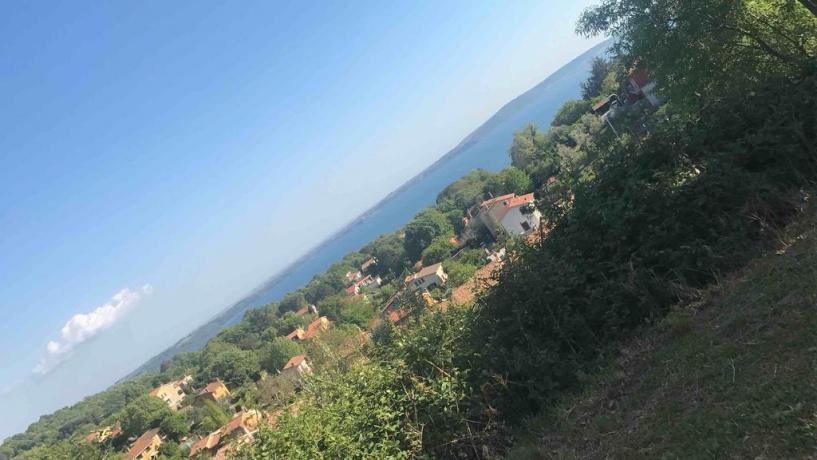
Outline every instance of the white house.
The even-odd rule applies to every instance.
[[[533,207],[534,199],[534,193],[518,196],[514,194],[505,195],[481,202],[479,217],[494,237],[502,229],[510,235],[528,235],[540,227],[541,213]]]
[[[447,280],[447,275],[444,271],[441,262],[424,268],[414,274],[409,276],[405,279],[406,284],[410,290],[414,291],[420,289],[428,289],[433,286],[443,286]]]

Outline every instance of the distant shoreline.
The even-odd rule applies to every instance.
[[[403,192],[422,180],[481,140],[514,113],[535,102],[537,93],[565,74],[572,71],[572,67],[592,54],[599,55],[602,48],[608,48],[612,40],[609,39],[592,47],[562,66],[539,83],[505,104],[489,118],[465,137],[455,146],[431,164],[389,193],[370,208],[355,217],[336,231],[242,297],[202,323],[172,345],[150,358],[131,372],[116,382],[122,382],[151,371],[161,365],[164,361],[177,354],[185,351],[188,346],[195,349],[197,340],[203,340],[198,336],[210,329],[219,331],[230,324],[230,320],[249,304],[255,303],[257,298],[272,288],[282,280],[293,273],[303,263],[313,258],[328,246],[342,237],[382,209]]]

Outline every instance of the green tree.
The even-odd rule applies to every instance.
[[[374,241],[364,246],[361,250],[376,258],[379,262],[372,268],[375,274],[382,276],[392,273],[399,275],[408,263],[408,258],[406,253],[402,236],[398,233],[387,233],[379,237]]]
[[[535,125],[530,124],[523,129],[515,133],[510,151],[512,165],[523,170],[540,155],[541,147],[544,143],[543,133],[539,131]]]
[[[306,305],[307,303],[303,293],[299,291],[288,294],[283,298],[279,304],[279,311],[283,313],[290,311],[295,311]]]
[[[591,106],[590,99],[586,98],[581,100],[572,100],[565,103],[559,110],[551,123],[552,126],[557,126],[570,125],[576,122],[583,115],[590,112]]]
[[[283,367],[291,357],[302,353],[302,346],[285,337],[277,337],[264,346],[260,353],[261,357],[261,365],[266,370],[273,373],[283,368]]]
[[[173,416],[173,412],[164,401],[159,398],[145,394],[125,406],[117,418],[121,421],[124,438],[139,436],[149,429],[159,427],[162,422],[166,419]]]
[[[202,383],[211,381],[219,378],[223,380],[228,387],[238,387],[256,380],[259,376],[260,368],[256,354],[250,350],[243,350],[231,344],[212,342],[204,350],[202,367],[197,379]]]
[[[444,262],[444,268],[448,276],[448,283],[452,286],[459,286],[470,280],[474,275],[478,268],[478,266],[476,265],[451,260],[451,261]]]
[[[485,182],[495,174],[481,169],[476,169],[449,185],[439,193],[436,199],[437,208],[442,212],[447,213],[453,211],[459,211],[460,215],[471,206],[477,203],[483,198]]]
[[[168,441],[164,441],[159,448],[159,454],[162,459],[175,460],[182,460],[187,458],[187,456],[183,455],[182,451],[178,443],[179,442]]]
[[[813,67],[817,43],[817,18],[804,7],[789,0],[712,0],[695,2],[668,0],[605,0],[583,12],[576,30],[585,36],[610,35],[616,38],[615,51],[631,64],[639,60],[661,84],[661,92],[680,105],[688,107],[699,107],[730,94],[748,93],[772,76],[788,78],[802,75],[804,70]]]
[[[350,297],[344,293],[332,296],[325,299],[318,305],[321,314],[325,315],[330,319],[341,324],[353,324],[364,328],[374,313],[373,308],[363,299],[359,297]]]
[[[602,87],[603,83],[609,72],[610,68],[610,62],[606,59],[602,57],[597,57],[593,59],[591,66],[591,73],[587,80],[581,84],[582,96],[583,99],[588,101],[596,97],[601,95]],[[557,123],[554,121],[553,125],[564,124],[571,124],[569,123]]]
[[[440,262],[451,256],[452,252],[456,249],[456,245],[450,241],[451,237],[450,235],[443,235],[435,238],[422,253],[422,260],[424,265],[426,266]]]
[[[172,412],[172,413],[163,417],[159,425],[162,434],[178,442],[181,438],[189,432],[190,426],[190,422],[181,412]]]
[[[525,172],[518,168],[511,166],[504,169],[497,174],[487,180],[485,187],[485,193],[494,196],[499,196],[510,193],[523,194],[530,192],[533,186],[531,179]]]
[[[444,235],[449,235],[453,233],[453,228],[444,214],[434,208],[427,208],[414,217],[405,227],[405,236],[404,245],[406,253],[411,260],[419,260],[423,250],[430,245],[434,238]]]

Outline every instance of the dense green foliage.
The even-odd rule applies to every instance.
[[[597,57],[592,61],[591,68],[591,72],[589,78],[581,84],[582,92],[582,100],[589,101],[597,97],[605,94],[605,81],[609,77],[612,62],[602,57]],[[564,120],[557,114],[552,124],[555,126],[569,124],[570,120]],[[562,111],[566,110],[563,107]]]
[[[241,323],[226,329],[200,351],[182,354],[165,364],[157,378],[124,384],[47,418],[3,445],[0,458],[28,450],[28,457],[99,455],[73,445],[71,437],[118,416],[130,434],[155,425],[179,438],[186,423],[198,435],[219,427],[227,416],[225,408],[210,404],[178,417],[141,397],[152,384],[192,373],[198,385],[219,377],[231,387],[234,406],[278,408],[294,403],[298,413],[285,415],[274,429],[266,427],[241,454],[253,458],[399,458],[434,457],[481,458],[503,451],[503,430],[576,388],[595,363],[639,327],[660,320],[670,306],[729,271],[740,268],[797,215],[802,200],[817,179],[817,37],[817,19],[794,0],[719,0],[703,2],[605,0],[582,16],[578,29],[584,33],[611,33],[618,39],[613,59],[595,62],[581,101],[567,102],[547,131],[531,125],[518,132],[509,151],[513,166],[497,173],[476,170],[444,189],[434,206],[419,212],[401,231],[383,236],[337,263],[279,302],[248,312]],[[374,344],[362,351],[366,359],[342,359],[376,318],[378,307],[400,290],[402,278],[420,258],[426,264],[442,260],[453,285],[466,282],[485,261],[482,250],[466,249],[453,256],[452,236],[462,231],[467,210],[488,196],[534,191],[550,232],[532,246],[508,239],[509,260],[494,285],[467,308],[449,307],[445,313],[417,307],[400,328],[385,322],[372,331]],[[591,104],[607,93],[626,94],[627,70],[636,62],[656,77],[667,105],[656,111],[643,101],[628,102],[606,121],[588,111]],[[309,303],[338,324],[321,339],[298,346],[280,337],[311,320],[287,312]],[[370,271],[387,277],[387,286],[352,298],[343,292],[360,263],[371,255],[379,261]],[[272,373],[293,353],[306,352],[317,372],[300,389]]]
[[[417,215],[405,226],[405,239],[404,243],[406,252],[408,256],[411,260],[420,260],[423,250],[429,246],[435,238],[440,237],[453,236],[453,227],[445,215],[435,208],[428,208]]]
[[[265,345],[261,351],[261,364],[264,369],[269,372],[274,372],[283,367],[291,357],[295,356],[303,352],[302,347],[297,343],[285,337],[280,336],[272,339],[269,343]]]
[[[697,287],[713,280],[716,274],[741,266],[752,253],[757,241],[770,236],[769,231],[788,221],[795,210],[794,198],[798,190],[815,178],[817,129],[815,80],[811,78],[783,91],[776,84],[750,98],[729,99],[700,114],[697,120],[674,118],[645,140],[631,139],[612,144],[598,164],[593,181],[576,183],[572,190],[575,196],[569,211],[560,216],[553,231],[541,244],[518,253],[519,261],[501,274],[499,284],[478,307],[484,325],[475,339],[486,351],[481,360],[489,370],[515,382],[515,391],[501,395],[508,414],[518,415],[556,395],[558,390],[574,385],[584,365],[603,348],[631,328],[659,315],[681,296],[684,286]]]
[[[578,31],[586,35],[611,34],[616,38],[616,50],[631,61],[643,60],[662,85],[662,92],[676,104],[688,107],[702,107],[721,97],[748,92],[771,77],[789,79],[801,75],[804,70],[814,68],[817,45],[817,18],[794,0],[710,0],[703,2],[680,2],[673,0],[602,0],[600,5],[589,9],[580,18]]]
[[[7,439],[0,448],[0,458],[9,458],[17,453],[30,449],[35,446],[51,444],[67,438],[77,431],[86,430],[103,422],[130,402],[145,394],[152,386],[152,377],[144,377],[136,380],[123,382],[113,386],[105,392],[90,396],[75,405],[59,410],[52,414],[44,416],[24,433],[15,435]]]
[[[782,233],[779,245],[741,271],[724,278],[689,302],[681,302],[653,328],[647,328],[625,344],[627,352],[603,362],[601,371],[588,376],[588,386],[575,394],[569,394],[527,423],[522,438],[507,455],[512,459],[574,458],[758,458],[770,453],[777,458],[807,458],[817,450],[817,439],[813,430],[813,417],[817,408],[817,381],[811,349],[817,346],[817,240],[814,202],[808,205],[803,219]]]

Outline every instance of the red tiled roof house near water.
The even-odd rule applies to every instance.
[[[533,207],[535,200],[534,193],[518,196],[514,194],[505,195],[484,201],[480,204],[479,219],[488,229],[494,237],[503,230],[511,235],[527,235],[533,232],[539,227],[541,219],[541,213]]]

